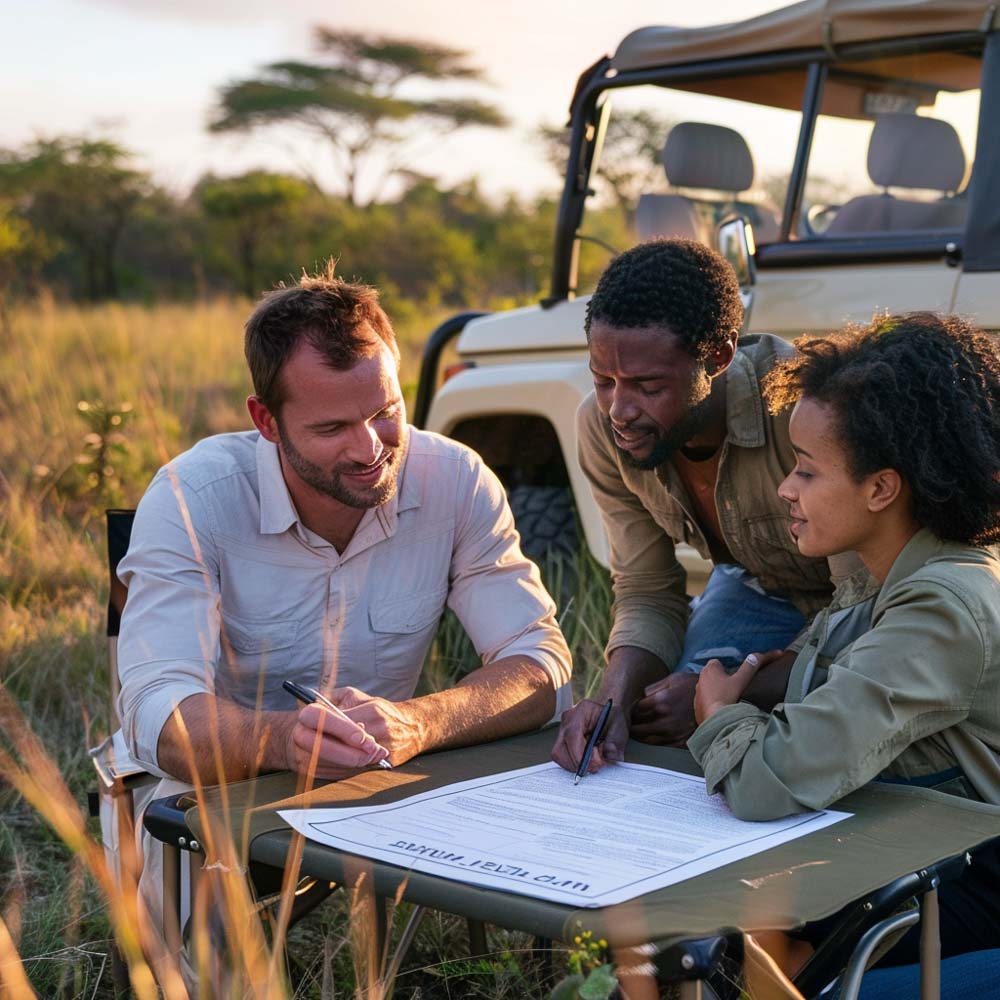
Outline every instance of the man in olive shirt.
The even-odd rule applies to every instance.
[[[628,735],[650,742],[682,745],[694,730],[693,697],[698,671],[712,657],[736,668],[750,651],[773,650],[773,659],[792,642],[810,616],[829,603],[833,588],[828,561],[800,556],[788,529],[787,508],[775,490],[796,463],[788,438],[788,414],[770,417],[761,398],[760,380],[778,358],[794,350],[780,338],[764,335],[737,340],[744,312],[735,274],[722,256],[689,240],[654,240],[623,253],[606,269],[588,306],[585,325],[595,389],[577,412],[579,458],[599,507],[608,537],[614,599],[605,678],[599,698],[583,700],[564,714],[552,759],[575,770],[604,700],[612,697],[614,706],[603,749],[594,753],[591,769],[621,758]],[[676,543],[688,542],[715,565],[703,595],[692,602],[686,594],[686,574],[675,554]],[[770,704],[780,699],[791,658],[787,655],[771,670],[758,673],[757,697]]]

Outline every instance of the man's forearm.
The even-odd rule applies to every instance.
[[[551,678],[541,667],[525,657],[513,657],[500,660],[472,672],[453,688],[411,700],[403,705],[416,722],[420,732],[420,753],[491,741],[539,728],[551,719],[555,711],[556,697]]]
[[[609,658],[598,701],[610,698],[628,714],[632,706],[643,697],[646,687],[667,675],[667,668],[660,658],[642,648],[631,646],[621,646],[614,649]]]
[[[240,780],[258,773],[289,768],[289,738],[297,716],[296,712],[258,711],[244,708],[209,694],[202,694],[183,699],[161,730],[157,746],[158,765],[161,769],[183,780],[193,781],[195,773],[206,784]]]

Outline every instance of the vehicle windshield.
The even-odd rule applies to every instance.
[[[603,144],[580,230],[578,292],[591,291],[610,253],[656,236],[684,236],[715,246],[718,223],[737,214],[751,221],[758,247],[782,240],[782,216],[801,128],[806,69],[800,68],[670,86],[641,86],[608,91],[603,99],[612,102]],[[928,52],[837,63],[828,68],[797,215],[787,226],[788,240],[819,240],[833,245],[838,238],[892,238],[902,233],[958,232],[965,226],[968,181],[975,149],[982,50]]]
[[[602,243],[620,250],[642,240],[660,236],[687,237],[714,245],[716,225],[724,219],[739,214],[751,220],[758,243],[774,242],[779,236],[781,215],[800,128],[803,73],[790,97],[791,109],[676,88],[645,86],[610,92],[611,108],[597,171],[594,175],[583,221],[578,290],[590,291],[609,256]]]
[[[975,150],[980,96],[981,54],[977,52],[926,53],[831,66],[824,89],[821,109],[815,127],[800,216],[792,232],[793,238],[850,238],[963,230],[966,219],[968,182]]]

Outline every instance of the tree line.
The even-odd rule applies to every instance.
[[[77,300],[181,298],[230,292],[251,296],[332,256],[339,258],[340,273],[379,285],[388,300],[406,300],[433,307],[522,301],[545,294],[556,210],[555,198],[491,200],[474,179],[450,188],[410,169],[414,138],[470,127],[507,128],[503,111],[480,97],[484,77],[462,51],[413,40],[317,28],[315,60],[273,62],[247,78],[220,86],[209,130],[216,132],[295,130],[323,137],[338,168],[339,188],[328,192],[311,176],[256,170],[236,176],[204,175],[186,195],[167,191],[135,163],[134,152],[104,136],[54,135],[0,150],[0,298],[32,294],[43,286]],[[652,156],[639,137],[625,161],[610,164],[608,209],[591,214],[587,229],[613,246],[627,245],[627,218],[635,172],[649,169]],[[535,139],[562,173],[566,146],[562,130],[541,129]],[[379,194],[392,178],[395,192],[390,199]],[[607,262],[599,257],[583,267],[598,270]]]

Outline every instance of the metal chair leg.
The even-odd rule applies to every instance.
[[[471,918],[468,918],[467,923],[468,928],[469,950],[470,957],[485,955],[488,951],[486,932],[486,924],[482,921]]]
[[[546,982],[553,978],[553,942],[551,938],[535,936],[531,947],[532,957],[539,965],[539,974],[541,981]]]
[[[857,1000],[863,976],[869,960],[875,949],[885,937],[914,925],[920,916],[917,910],[910,910],[903,913],[892,916],[872,926],[861,938],[845,970],[839,1000]]]
[[[920,906],[921,920],[920,959],[920,1000],[940,1000],[940,966],[941,956],[940,933],[940,921],[938,891],[936,885],[922,897]]]

